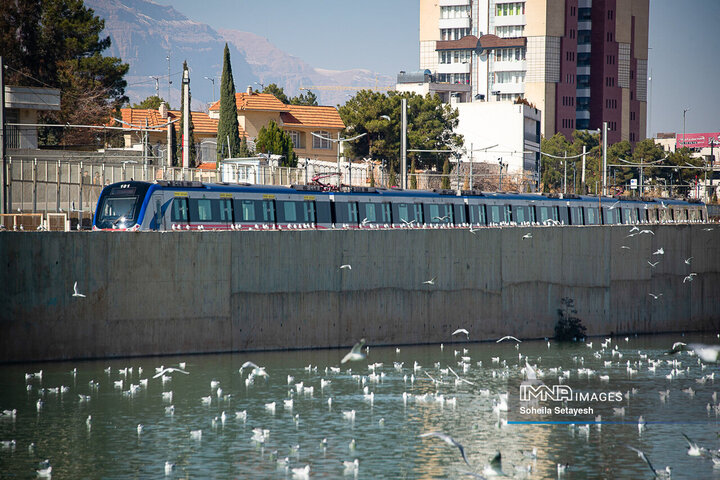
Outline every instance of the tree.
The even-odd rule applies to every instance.
[[[181,141],[178,143],[177,154],[180,163],[182,163],[183,153],[183,145],[184,141],[183,137],[184,133],[184,127],[185,121],[189,121],[189,168],[196,168],[196,148],[194,140],[194,129],[192,121],[192,113],[187,120],[183,115],[184,109],[184,94],[181,95],[180,120],[178,123]],[[188,69],[187,65],[187,61],[184,61],[183,66],[183,77]],[[190,91],[188,91],[189,106],[192,104]]]
[[[289,104],[289,100],[284,92],[283,88],[279,87],[274,83],[272,83],[264,87],[262,93],[274,95],[280,101],[285,104]]]
[[[166,103],[164,99],[156,95],[148,97],[138,104],[133,104],[131,108],[140,109],[153,109],[158,110],[161,104]]]
[[[444,162],[443,165],[442,172],[443,172],[441,184],[441,188],[444,189],[450,189],[450,180],[449,176],[450,170],[450,163],[448,158],[446,157]]]
[[[400,114],[402,99],[408,99],[408,147],[414,149],[458,150],[462,145],[462,136],[452,133],[458,122],[457,110],[441,102],[439,97],[431,95],[421,96],[415,94],[392,92],[388,94],[363,89],[338,109],[346,128],[346,134],[352,136],[367,133],[364,137],[345,145],[347,154],[351,158],[370,157],[388,162],[391,184],[398,170],[400,146]],[[440,170],[447,154],[426,154],[421,157],[414,153],[409,153],[409,161],[416,160],[416,168]]]
[[[128,100],[124,93],[126,83],[124,77],[130,67],[115,57],[103,57],[102,52],[111,46],[110,37],[99,37],[104,28],[104,21],[95,15],[93,10],[85,7],[81,0],[0,0],[0,49],[7,65],[6,80],[9,84],[50,86],[61,89],[61,111],[44,113],[42,119],[53,123],[92,124],[104,123],[119,106]],[[93,141],[96,134],[88,129],[60,129],[51,135],[43,134],[46,139],[53,136],[66,144],[79,144]]]
[[[316,106],[318,105],[317,96],[313,92],[308,90],[306,94],[301,94],[295,97],[291,98],[289,103],[293,105],[303,105]]]
[[[558,132],[552,137],[548,139],[541,139],[541,152],[549,155],[542,155],[541,174],[541,178],[542,190],[545,192],[556,191],[562,188],[564,173],[563,159],[555,157],[561,157],[568,156],[572,156],[572,150],[571,145],[567,140],[563,134]]]
[[[271,120],[268,125],[262,127],[258,133],[255,144],[257,152],[268,154],[282,155],[281,166],[288,167],[295,167],[297,164],[297,158],[294,152],[292,140],[290,136],[280,128],[276,122]]]
[[[239,126],[237,110],[236,95],[228,45],[226,42],[223,57],[223,68],[220,87],[220,109],[217,133],[217,159],[219,160],[225,157],[233,158],[248,156],[246,143],[243,150],[239,134]]]
[[[608,146],[607,157],[607,164],[623,164],[623,161],[628,161],[632,162],[632,145],[626,140]],[[635,177],[638,171],[633,167],[610,167],[610,172],[614,172],[615,185],[623,185],[629,182],[630,179]]]
[[[418,188],[417,183],[416,169],[415,164],[416,164],[415,159],[414,157],[411,162],[409,188],[414,190]]]

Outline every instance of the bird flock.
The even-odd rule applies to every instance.
[[[104,445],[111,440],[124,457],[135,447],[144,454],[139,476],[155,477],[201,476],[206,461],[196,452],[234,447],[222,460],[222,476],[276,478],[369,478],[425,478],[423,464],[429,464],[445,478],[584,478],[604,466],[592,459],[601,444],[614,448],[614,470],[604,478],[669,478],[675,472],[691,472],[694,478],[706,478],[720,467],[720,444],[713,428],[720,414],[720,404],[714,382],[720,345],[656,337],[650,340],[668,345],[648,347],[648,340],[640,337],[610,337],[562,346],[551,341],[522,341],[509,334],[489,343],[468,343],[467,329],[457,329],[453,344],[418,347],[370,348],[362,339],[348,352],[285,353],[280,361],[267,354],[225,355],[222,368],[210,357],[193,357],[193,361],[151,367],[149,361],[115,361],[108,367],[79,365],[71,370],[58,371],[58,364],[21,375],[15,367],[8,391],[0,392],[0,463],[6,467],[18,463],[19,472],[33,470],[35,477],[68,477],[74,457],[63,454],[62,438]],[[525,380],[621,391],[623,400],[599,414],[577,419],[573,424],[545,427],[512,424],[520,418],[510,385]],[[133,477],[119,462],[103,471],[84,470],[83,476]],[[58,415],[63,418],[63,432],[54,430]],[[9,368],[2,368],[0,375],[6,380]]]

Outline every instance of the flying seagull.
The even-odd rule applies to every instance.
[[[681,433],[688,443],[689,446],[687,452],[688,456],[701,456],[705,455],[708,451],[704,447],[700,447],[697,443],[693,441],[685,434],[681,432]]]
[[[346,269],[351,270],[352,268],[350,264],[344,264],[340,266],[339,269]]]
[[[613,210],[620,202],[619,200],[617,201],[609,207],[609,210]]]
[[[169,367],[162,369],[160,372],[153,376],[153,378],[157,378],[162,376],[167,373],[177,372],[180,373],[188,375],[190,373],[186,371],[178,368],[170,367]]]
[[[649,261],[646,262],[653,268],[659,263],[659,261],[654,263],[652,263]]]
[[[73,289],[74,290],[73,297],[81,297],[85,298],[86,296],[86,295],[79,293],[77,286],[77,281],[75,281]]]
[[[350,352],[344,356],[341,362],[343,364],[349,361],[357,361],[362,360],[366,358],[366,354],[362,352],[362,348],[366,342],[364,338],[358,342],[354,345]]]
[[[524,239],[529,239],[533,238],[532,235],[532,233],[528,233],[526,234],[521,238]]]
[[[651,463],[645,453],[640,450],[629,445],[626,445],[633,451],[637,452],[638,456],[644,460],[648,465],[651,470],[654,474],[655,478],[666,479],[671,479],[671,471],[672,471],[671,467],[667,466],[662,470],[656,470]]]
[[[486,465],[483,470],[483,474],[487,476],[509,476],[504,472],[502,471],[501,456],[501,452],[496,452],[498,453],[494,456],[489,465]]]
[[[698,274],[696,273],[691,273],[685,277],[684,278],[683,283],[685,283],[687,281],[693,281],[694,278],[692,278]]]
[[[661,293],[656,295],[657,294],[649,293],[649,296],[653,297],[653,299],[657,299],[664,294]]]
[[[424,281],[423,284],[434,285],[435,285],[435,283],[436,277],[434,277],[430,280]]]
[[[452,335],[453,336],[457,334],[463,333],[466,334],[466,335],[469,340],[469,333],[466,329],[462,328],[464,329],[458,329],[453,332]]]
[[[687,344],[683,342],[675,342],[672,347],[669,351],[665,352],[666,355],[670,355],[675,354],[681,351],[685,351],[686,349]]]
[[[441,216],[436,216],[432,217],[433,220],[437,220],[441,222],[445,222],[449,217],[449,215],[447,215],[440,217]]]
[[[692,256],[688,258],[684,260],[685,264],[690,265],[691,261],[694,257],[693,258]]]
[[[522,341],[513,336],[508,336],[505,336],[496,341],[496,343],[499,343],[505,340],[514,340],[519,343],[523,342]]]
[[[652,254],[655,255],[664,255],[664,249],[661,247],[656,251]]]
[[[424,433],[419,435],[419,437],[425,437],[434,436],[442,440],[446,443],[459,449],[463,459],[468,466],[473,467],[469,463],[466,456],[463,445],[462,445],[452,438],[452,437],[441,432],[430,432]]]

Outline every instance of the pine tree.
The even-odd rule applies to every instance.
[[[281,166],[288,167],[295,167],[297,164],[297,159],[294,151],[291,137],[278,126],[276,122],[271,120],[267,126],[262,127],[258,133],[255,144],[258,152],[270,154],[282,155]]]
[[[192,116],[190,113],[189,124],[189,168],[196,168],[196,148],[194,140],[194,129],[192,121]],[[183,145],[184,141],[183,136],[185,119],[183,114],[184,108],[184,96],[181,91],[181,99],[180,114],[181,118],[179,124],[179,134],[182,141],[178,142],[177,153],[179,163],[182,164],[183,152]],[[183,75],[186,70],[188,70],[187,61],[184,61],[183,66]],[[188,93],[189,104],[191,107],[191,94],[189,90]],[[191,108],[188,109],[191,113]]]
[[[223,61],[223,68],[220,87],[220,114],[217,132],[217,159],[243,157],[248,156],[247,151],[247,144],[240,139],[236,99],[236,93],[231,66],[229,49],[227,43],[225,45]]]
[[[171,129],[170,136],[170,144],[169,148],[172,153],[171,160],[171,165],[174,167],[178,167],[177,142],[177,137],[176,133],[175,124],[172,124],[167,127]]]

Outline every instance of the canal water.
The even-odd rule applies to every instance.
[[[472,343],[457,335],[453,344],[370,348],[365,359],[341,364],[345,349],[142,358],[0,366],[0,411],[9,410],[0,417],[0,478],[37,478],[37,471],[50,465],[53,478],[220,478],[302,478],[309,471],[309,478],[473,478],[470,473],[488,476],[490,460],[500,451],[502,472],[516,478],[558,478],[558,464],[568,465],[561,478],[653,478],[648,464],[630,447],[643,451],[656,470],[671,466],[673,478],[720,478],[709,453],[690,457],[684,434],[711,452],[720,448],[718,417],[715,410],[720,381],[716,365],[703,365],[686,352],[671,356],[664,354],[675,341],[720,343],[716,335],[615,337],[603,347],[604,337],[566,345],[543,341]],[[592,409],[592,413],[523,415],[516,392],[527,375],[526,357],[536,376],[548,386],[562,385],[597,396],[562,402],[544,398],[533,407]],[[421,436],[434,431],[448,435],[465,448],[466,464],[459,448],[437,436]],[[167,371],[165,381],[154,377],[159,366],[182,368],[187,373]],[[503,393],[509,394],[507,412],[502,404]],[[614,392],[621,398],[607,401],[607,392]],[[645,419],[645,429],[638,428],[638,417]],[[250,361],[263,369],[241,366]]]

